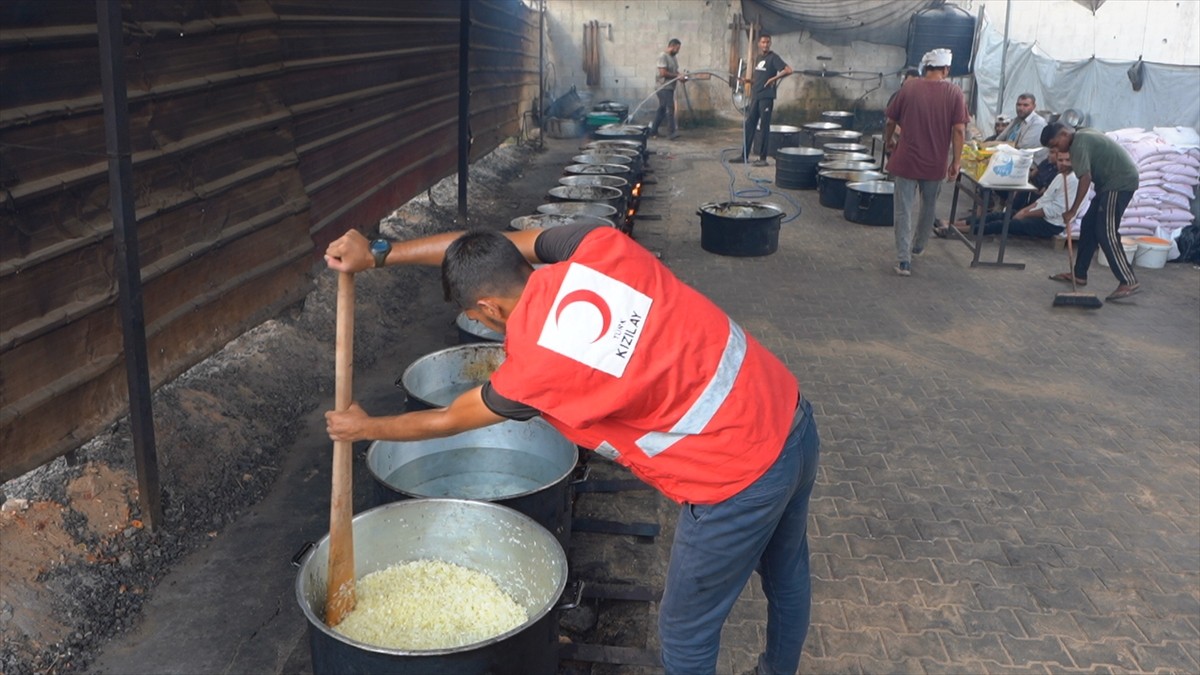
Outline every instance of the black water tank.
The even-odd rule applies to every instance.
[[[933,49],[942,48],[950,49],[953,54],[950,76],[956,77],[968,74],[971,60],[976,20],[969,12],[952,4],[948,3],[943,5],[929,8],[916,12],[910,20],[907,48],[906,65],[918,67],[924,54]]]

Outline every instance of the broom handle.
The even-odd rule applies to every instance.
[[[1074,272],[1074,265],[1071,230],[1071,223],[1064,221],[1066,236],[1069,265],[1069,273],[1071,280],[1073,293],[1077,292],[1076,280]],[[1063,181],[1064,205],[1067,211],[1070,211],[1069,184],[1066,174],[1061,174]]]

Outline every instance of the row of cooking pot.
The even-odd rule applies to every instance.
[[[563,177],[547,193],[547,203],[539,205],[537,214],[519,217],[510,222],[510,229],[543,228],[575,223],[615,226],[628,232],[632,226],[631,212],[635,209],[648,155],[646,149],[647,127],[632,125],[611,125],[595,130],[595,139],[580,148],[581,154],[572,157],[572,163],[565,167]]]

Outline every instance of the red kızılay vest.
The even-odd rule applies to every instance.
[[[535,270],[507,322],[506,359],[490,380],[500,396],[531,406],[570,440],[615,460],[677,502],[712,504],[733,496],[760,477],[776,461],[785,441],[799,398],[798,382],[785,366],[708,299],[679,280],[649,252],[615,229],[600,227],[587,234],[569,260]]]

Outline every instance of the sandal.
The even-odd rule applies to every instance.
[[[1072,283],[1073,280],[1072,273],[1065,272],[1052,275],[1049,276],[1049,279],[1066,283]],[[1087,279],[1074,278],[1074,284],[1081,287],[1087,285]]]
[[[1140,290],[1140,285],[1126,285],[1122,284],[1112,293],[1106,297],[1107,300],[1119,300],[1127,298],[1139,292]]]

